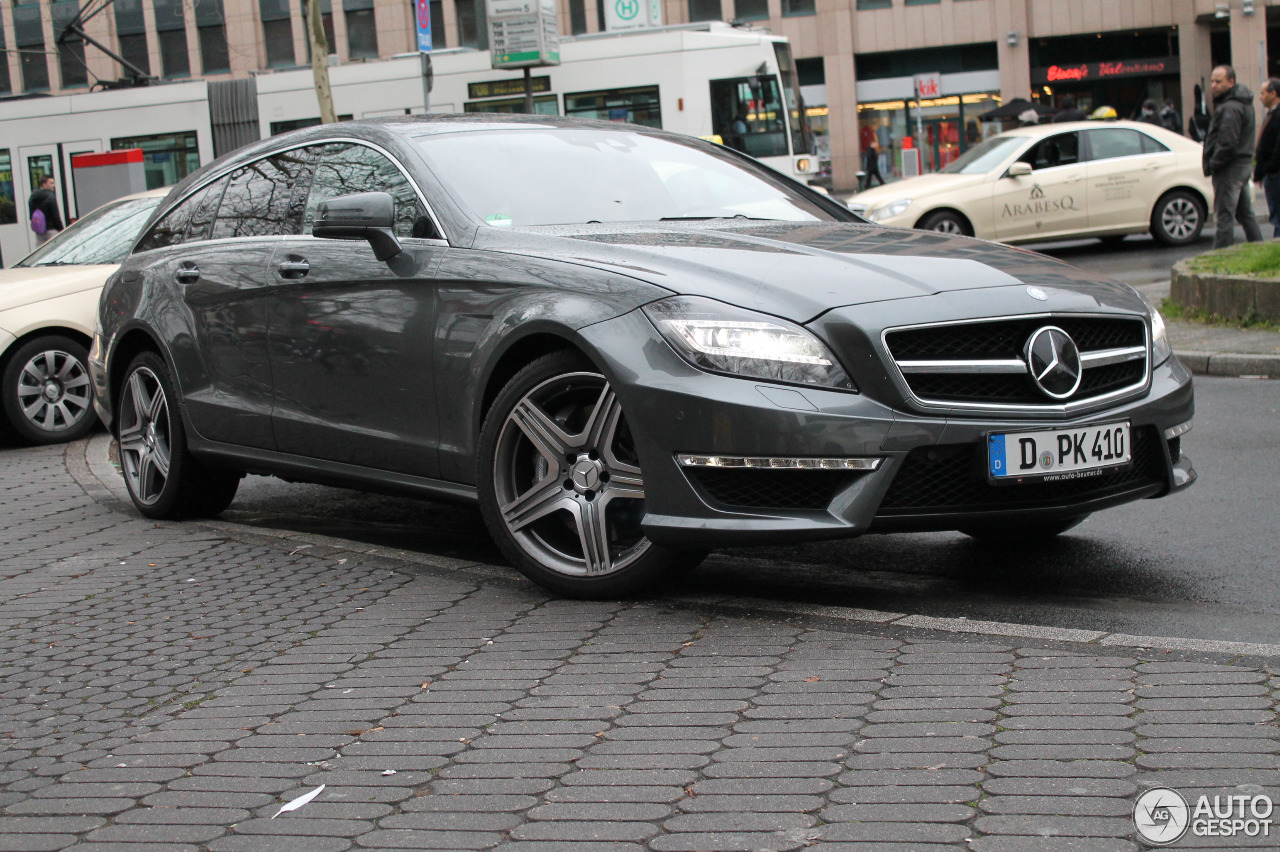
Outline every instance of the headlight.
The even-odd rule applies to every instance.
[[[1152,347],[1152,366],[1158,366],[1172,355],[1172,348],[1168,339],[1166,326],[1162,317],[1157,308],[1148,300],[1148,306],[1151,323]]]
[[[682,357],[698,368],[713,372],[794,384],[856,390],[855,386],[824,344],[812,334],[799,326],[778,318],[734,307],[709,299],[689,297],[673,297],[645,306],[644,311],[662,335]]]
[[[912,200],[908,198],[894,201],[871,210],[866,215],[871,221],[879,222],[889,218],[895,217],[905,212],[911,204]]]

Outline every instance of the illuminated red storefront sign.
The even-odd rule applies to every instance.
[[[1070,65],[1054,65],[1032,69],[1032,84],[1081,82],[1123,77],[1178,74],[1180,70],[1179,57],[1166,57],[1162,58],[1074,64]]]

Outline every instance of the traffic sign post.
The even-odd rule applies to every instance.
[[[554,0],[486,0],[492,68],[498,69],[522,68],[524,73],[524,112],[532,115],[534,111],[531,83],[531,68],[559,64],[557,8]]]
[[[433,72],[430,52],[432,48],[432,34],[430,8],[430,0],[415,0],[415,10],[417,41],[417,45],[421,60],[424,103],[424,112],[430,112],[430,94],[433,84]]]

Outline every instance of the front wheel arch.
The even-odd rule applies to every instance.
[[[919,230],[939,231],[949,233],[937,226],[944,221],[954,221],[960,230],[960,234],[972,237],[975,233],[971,220],[958,209],[947,207],[933,209],[919,218],[914,227]]]

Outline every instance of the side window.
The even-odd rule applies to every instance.
[[[1144,133],[1138,133],[1142,147],[1142,153],[1146,154],[1161,153],[1165,153],[1171,150],[1161,142]]]
[[[302,199],[306,190],[310,170],[309,157],[305,150],[292,150],[250,163],[232,174],[214,220],[211,238],[268,236],[298,234],[301,225]]]
[[[1090,159],[1101,160],[1144,154],[1144,150],[1142,140],[1151,138],[1135,130],[1122,128],[1111,128],[1089,131],[1089,138],[1091,149]]]
[[[1079,132],[1071,132],[1053,135],[1042,140],[1027,151],[1019,159],[1030,164],[1034,170],[1038,170],[1079,163]]]
[[[216,214],[229,181],[229,176],[225,176],[207,187],[196,206],[193,213],[189,230],[186,238],[186,242],[194,242],[209,239]]]
[[[319,204],[332,198],[369,191],[383,191],[391,194],[395,202],[397,237],[438,237],[413,186],[396,165],[384,155],[366,146],[349,143],[336,143],[325,146],[316,168],[306,207],[302,231],[311,234]]]
[[[205,188],[191,195],[157,221],[139,243],[136,251],[144,251],[176,245],[182,243],[194,212],[209,189]]]

